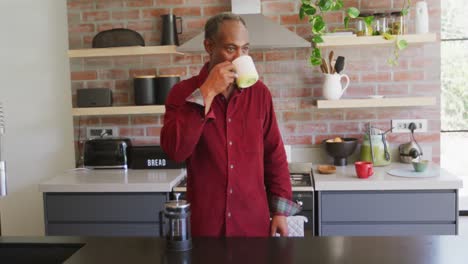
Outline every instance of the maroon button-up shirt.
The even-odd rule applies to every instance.
[[[166,112],[164,118],[164,126],[161,133],[161,146],[170,157],[177,161],[186,161],[188,174],[187,183],[187,197],[191,205],[191,227],[193,236],[269,236],[270,224],[270,212],[267,197],[272,196],[291,200],[292,193],[285,151],[278,127],[269,90],[261,81],[246,89],[235,89],[228,101],[221,93],[215,97],[207,115],[204,114],[204,107],[186,100],[191,94],[203,84],[208,74],[208,64],[206,64],[198,75],[179,83],[173,87],[166,101]]]

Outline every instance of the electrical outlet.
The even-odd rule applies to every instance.
[[[87,127],[87,132],[86,134],[89,139],[101,137],[114,137],[118,136],[118,131],[117,127]]]
[[[392,132],[395,133],[407,133],[412,131],[409,128],[410,123],[414,123],[416,125],[416,129],[414,131],[415,133],[422,132],[427,132],[428,127],[426,119],[400,119],[398,120],[392,120],[392,126],[393,128]]]

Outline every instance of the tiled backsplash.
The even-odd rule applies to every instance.
[[[256,51],[252,54],[262,79],[270,89],[274,97],[274,103],[284,142],[296,148],[318,144],[324,139],[337,136],[356,137],[361,138],[367,121],[384,130],[390,128],[390,119],[423,118],[428,120],[428,132],[416,134],[416,138],[424,147],[432,150],[432,161],[440,161],[440,42],[428,44],[410,44],[409,48],[401,52],[400,65],[392,68],[385,62],[392,51],[392,47],[359,47],[333,48],[335,56],[346,56],[346,64],[344,72],[350,76],[351,83],[343,98],[355,98],[378,94],[388,96],[435,96],[438,100],[437,106],[427,107],[343,109],[339,110],[315,109],[312,102],[321,96],[322,78],[318,68],[308,65],[310,48]],[[144,36],[147,45],[158,45],[160,40],[161,14],[172,12],[183,17],[184,33],[179,37],[182,43],[199,33],[208,17],[219,12],[231,10],[229,0],[140,0],[68,0],[69,34],[70,49],[89,48],[93,37],[100,31],[118,27],[126,27],[137,31]],[[107,87],[113,90],[115,105],[134,105],[132,79],[133,75],[150,74],[179,74],[185,79],[196,74],[207,60],[206,55],[165,55],[75,59],[70,60],[72,73],[73,105],[76,105],[76,88]],[[142,116],[80,117],[75,119],[75,139],[78,140],[78,122],[81,129],[81,139],[85,134],[85,126],[118,126],[120,136],[130,137],[135,144],[159,144],[159,135],[162,125],[163,115]],[[310,26],[297,17],[300,1],[280,0],[271,1],[262,0],[262,13],[305,38],[310,38]],[[404,0],[370,1],[345,0],[345,6],[356,6],[364,10],[384,10],[401,8]],[[428,0],[431,18],[430,32],[440,33],[440,0]],[[388,140],[393,147],[409,140],[408,134],[390,134]],[[331,27],[339,27],[343,16],[341,12],[325,16]],[[325,55],[332,49],[323,49]],[[415,17],[412,9],[409,17]]]

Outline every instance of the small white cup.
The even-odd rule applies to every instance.
[[[234,64],[236,71],[237,75],[236,82],[238,87],[241,88],[245,88],[249,87],[253,85],[258,81],[259,77],[259,76],[254,63],[251,57],[247,55],[244,55],[237,58],[233,61],[231,62]]]

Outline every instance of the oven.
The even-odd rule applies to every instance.
[[[302,210],[298,214],[306,217],[308,221],[304,226],[305,232],[305,236],[314,236],[314,194],[312,186],[312,180],[311,173],[290,173],[293,201],[297,203],[302,206]]]
[[[297,215],[302,215],[306,217],[308,221],[304,226],[306,236],[314,236],[314,223],[315,225],[314,216],[314,196],[311,173],[307,173],[290,173],[290,176],[292,188],[292,200],[302,206],[302,211]],[[185,177],[178,185],[173,188],[173,193],[181,193],[180,199],[185,199],[185,196],[187,180]]]

